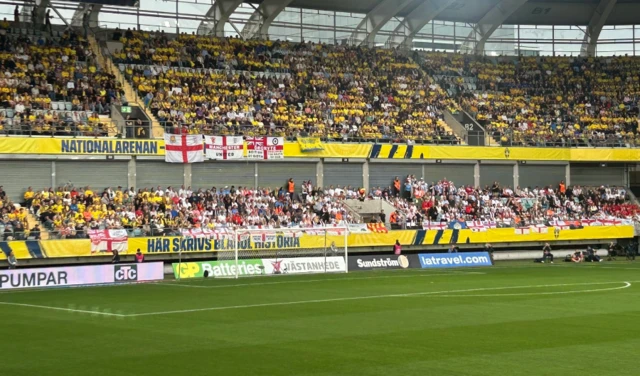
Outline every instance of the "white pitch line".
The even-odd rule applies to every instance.
[[[516,286],[499,287],[489,288],[480,288],[459,290],[439,291],[434,291],[411,293],[362,296],[324,299],[305,300],[301,301],[277,302],[245,305],[227,306],[191,309],[130,314],[126,317],[153,316],[210,311],[216,311],[240,309],[296,305],[320,303],[348,301],[391,298],[408,297],[459,293],[481,291],[491,291],[515,289],[555,287],[577,286],[584,285],[600,285],[622,283],[631,285],[630,282],[621,281],[619,282],[607,282],[559,284]]]
[[[631,283],[625,281],[623,286],[609,288],[605,288],[585,290],[560,291],[546,292],[538,292],[518,293],[496,294],[480,294],[462,295],[458,294],[450,295],[442,295],[438,294],[437,297],[489,297],[512,296],[528,296],[549,295],[570,294],[609,291],[623,289],[630,287]]]
[[[481,272],[459,272],[455,273],[429,274],[396,275],[398,276],[380,276],[356,278],[334,278],[322,279],[300,280],[254,283],[229,284],[225,285],[215,285],[211,286],[191,284],[181,283],[160,282],[152,283],[155,285],[172,286],[192,288],[198,288],[213,289],[235,287],[260,286],[270,285],[289,284],[320,282],[331,281],[329,282],[338,281],[344,281],[363,280],[378,279],[401,278],[429,277],[438,276],[449,276],[472,275],[481,275],[487,273]]]
[[[128,315],[103,312],[98,311],[82,310],[66,308],[49,306],[28,304],[22,303],[4,302],[0,302],[0,305],[16,306],[23,307],[36,308],[52,310],[65,311],[70,312],[91,314],[98,315],[120,317],[126,317]]]

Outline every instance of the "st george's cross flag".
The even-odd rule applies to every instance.
[[[198,134],[194,135],[180,135],[168,134],[164,133],[165,147],[165,161],[171,163],[190,163],[203,162],[204,158],[202,138],[202,135]]]

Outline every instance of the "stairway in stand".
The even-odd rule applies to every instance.
[[[37,218],[36,216],[31,213],[28,213],[26,219],[27,219],[28,227],[31,230],[37,224],[39,225],[41,232],[41,240],[47,240],[50,238],[49,233],[40,222]]]
[[[121,83],[125,93],[129,105],[133,107],[136,106],[143,110],[152,122],[152,129],[151,136],[154,138],[163,138],[164,130],[159,122],[152,112],[144,107],[144,103],[130,83],[126,79],[118,67],[113,62],[111,59],[105,58],[99,45],[94,36],[90,35],[88,38],[90,48],[96,57],[97,62],[105,69],[109,72],[115,75],[117,80]]]

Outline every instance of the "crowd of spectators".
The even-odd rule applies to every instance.
[[[345,202],[346,199],[372,200],[386,200],[397,209],[389,215],[388,222],[395,228],[422,226],[429,223],[447,223],[453,221],[491,221],[498,227],[548,225],[558,221],[617,218],[633,221],[639,220],[640,208],[631,202],[625,189],[605,186],[597,187],[566,186],[563,181],[554,186],[520,188],[503,187],[498,183],[485,187],[459,186],[446,179],[431,183],[409,176],[402,180],[397,177],[388,188],[374,187],[368,192],[361,188],[333,186],[323,188],[312,186],[310,181],[303,182],[299,188],[293,181],[279,188],[264,187],[260,188],[227,186],[197,189],[189,187],[161,187],[141,189],[114,187],[94,191],[90,186],[78,188],[66,186],[35,191],[29,186],[24,197],[25,205],[43,224],[45,229],[62,238],[87,237],[87,229],[126,229],[131,236],[160,235],[179,235],[181,229],[203,228],[214,229],[219,227],[240,228],[253,226],[290,227],[311,227],[321,225],[354,223],[358,215],[351,212]]]
[[[548,225],[562,221],[579,221],[587,219],[617,219],[633,221],[640,221],[640,207],[630,202],[630,196],[624,188],[604,186],[594,187],[568,186],[563,182],[542,187],[515,187],[503,186],[497,182],[489,186],[481,187],[458,185],[447,179],[429,183],[414,176],[409,176],[402,180],[397,177],[389,187],[374,187],[368,197],[376,199],[388,199],[396,208],[396,220],[391,223],[409,226],[420,226],[426,222],[479,221],[492,222],[498,227]]]
[[[113,53],[113,58],[158,119],[172,132],[186,131],[208,134],[278,135],[293,138],[300,135],[318,136],[327,139],[345,141],[371,141],[433,143],[456,144],[459,139],[444,128],[443,110],[457,111],[458,106],[420,68],[412,59],[395,50],[277,41],[209,37],[184,34],[171,38],[164,34],[128,30],[122,35],[123,49]]]
[[[640,98],[640,58],[625,56],[605,57],[484,57],[436,52],[417,55],[424,69],[431,74],[440,77],[439,83],[485,126],[496,141],[506,145],[539,146],[599,146],[618,147],[640,145],[640,135],[638,131],[638,102]]]
[[[35,239],[35,240],[40,239],[40,230],[38,225],[33,226],[33,228],[29,228],[29,224],[27,218],[28,212],[26,208],[19,204],[12,202],[8,197],[2,186],[0,186],[0,240],[5,241]]]
[[[123,91],[113,75],[99,68],[91,50],[85,40],[70,29],[55,37],[43,33],[39,31],[27,34],[19,33],[12,33],[13,29],[2,29],[0,33],[0,133],[8,134],[79,136],[105,136],[114,132],[109,116],[111,104],[120,104],[125,102]]]
[[[310,227],[326,224],[343,224],[353,220],[340,198],[350,193],[341,188],[324,190],[311,186],[310,182],[303,182],[302,188],[289,192],[287,188],[253,188],[236,186],[194,190],[189,187],[163,187],[141,189],[114,187],[93,191],[89,186],[79,188],[64,186],[56,189],[50,188],[35,192],[30,186],[24,196],[25,204],[39,219],[47,230],[62,238],[85,238],[89,229],[126,229],[131,236],[180,234],[180,229],[202,228],[262,226],[283,227],[295,226]]]

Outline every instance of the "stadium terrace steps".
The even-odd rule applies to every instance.
[[[33,214],[29,212],[27,215],[26,219],[28,224],[28,228],[31,229],[37,224],[39,225],[41,233],[41,240],[47,240],[49,239],[49,235],[48,230],[45,229],[40,222]]]
[[[111,73],[115,75],[118,82],[122,83],[126,98],[129,104],[133,107],[137,106],[142,109],[151,120],[152,122],[152,138],[162,138],[164,134],[164,130],[155,116],[145,108],[143,103],[130,83],[123,77],[121,72],[115,65],[111,59],[105,58],[94,36],[90,35],[88,39],[91,50],[93,51],[99,64],[104,67]]]

